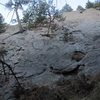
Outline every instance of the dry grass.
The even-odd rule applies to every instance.
[[[91,99],[89,100],[100,100],[100,82],[91,93],[89,98]]]
[[[61,93],[59,93],[61,92],[55,89],[52,89],[48,87],[42,86],[43,87],[36,86],[32,86],[30,90],[24,90],[26,91],[19,90],[17,87],[15,92],[16,98],[18,100],[69,100]]]
[[[98,81],[98,76],[100,80],[100,75],[100,74],[99,74],[94,77],[94,78],[87,81],[77,77],[73,79],[69,80],[64,80],[66,79],[59,80],[56,84],[58,85],[54,88],[50,88],[46,86],[40,86],[32,85],[32,83],[29,87],[31,88],[23,90],[16,88],[14,93],[17,100],[100,100],[100,81],[99,79]]]

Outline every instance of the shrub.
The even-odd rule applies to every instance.
[[[46,23],[47,21],[45,20],[47,20],[45,16],[40,16],[36,18],[34,22],[35,25],[36,23],[36,26],[40,24],[42,24]],[[42,25],[40,25],[40,26],[41,26]]]
[[[86,8],[94,8],[94,3],[90,2],[89,0],[86,4]]]
[[[57,13],[56,20],[61,21],[65,21],[66,17],[63,17],[63,15],[59,13],[58,15]]]
[[[23,85],[25,88],[24,92],[21,88],[15,87],[14,95],[15,95],[16,100],[100,100],[100,84],[96,84],[92,81],[91,83],[90,80],[92,80],[88,78],[83,74],[82,74],[79,76],[74,77],[76,76],[73,77],[72,75],[72,79],[70,76],[70,79],[62,78],[58,80],[55,84],[56,84],[56,85],[55,89],[54,87],[52,88],[51,86],[51,88],[47,86],[40,86],[34,85],[31,83],[25,84],[27,83],[23,83]],[[98,75],[99,77],[100,75],[100,74]]]
[[[85,9],[83,7],[79,5],[77,8],[77,11],[80,11]]]
[[[79,13],[82,13],[86,10],[81,6],[79,5],[76,10],[79,11],[81,12]]]
[[[52,89],[48,87],[44,86],[40,87],[41,86],[32,86],[31,89],[27,89],[26,91],[22,91],[21,89],[16,88],[14,92],[14,94],[16,98],[16,100],[68,100],[67,97],[64,96],[63,93],[58,93],[60,92],[55,89]]]
[[[40,1],[33,2],[33,4],[29,6],[25,12],[24,10],[24,14],[23,21],[26,23],[28,23],[28,27],[30,28],[35,27],[39,27],[44,26],[42,27],[46,26],[47,27],[48,25],[48,32],[47,32],[48,34],[51,30],[51,25],[54,21],[58,13],[58,11],[55,7],[53,3],[53,0],[49,0],[49,2],[48,2],[44,0],[42,1],[43,0],[38,0]]]
[[[43,1],[39,2],[33,2],[33,4],[29,7],[28,7],[26,11],[23,12],[23,16],[24,14],[23,18],[23,22],[28,23],[28,27],[31,28],[32,26],[35,27],[39,24],[41,23],[41,25],[44,20],[45,20],[46,16],[46,11],[47,9],[46,8],[47,4]]]
[[[100,7],[100,1],[97,2],[97,0],[94,4],[94,8]]]
[[[4,27],[5,29],[5,26],[3,22],[4,20],[2,15],[0,13],[0,33],[4,32],[5,31]]]
[[[100,7],[100,0],[96,0],[98,1],[92,2],[88,1],[86,5],[86,8],[96,8]]]
[[[63,40],[64,42],[68,42],[68,41],[72,40],[72,32],[70,32],[68,28],[64,27],[63,28]]]
[[[99,84],[94,91],[94,94],[93,92],[91,100],[100,100],[100,84]]]
[[[7,54],[7,51],[3,48],[5,47],[1,47],[0,50],[0,60],[2,56],[3,57],[5,57],[3,56]]]
[[[43,25],[48,23],[47,18],[44,16],[40,16],[38,17],[33,21],[29,21],[28,24],[28,29],[35,28],[38,26],[43,26]]]
[[[59,11],[62,13],[66,12],[70,12],[74,9],[70,8],[72,7],[70,6],[66,3],[62,9]]]
[[[35,28],[36,28],[36,23],[35,25],[32,21],[32,23],[28,23],[28,29]]]

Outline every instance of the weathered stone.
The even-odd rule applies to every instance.
[[[85,53],[81,51],[74,51],[72,56],[72,60],[74,60],[78,62],[79,61],[83,59],[85,55]]]
[[[82,60],[80,63],[85,65],[84,69],[83,70],[84,74],[88,76],[94,76],[99,73],[100,73],[100,49],[94,49],[92,50],[88,53],[87,54]]]

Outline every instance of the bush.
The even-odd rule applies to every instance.
[[[1,47],[0,50],[0,58],[7,54],[7,51],[3,48],[5,47]]]
[[[0,13],[0,33],[4,32],[5,31],[4,27],[5,28],[3,21],[4,21],[3,17]]]
[[[94,8],[94,3],[90,2],[89,0],[86,4],[86,8]]]
[[[40,87],[41,86],[32,86],[31,89],[26,89],[28,90],[23,91],[20,89],[16,88],[14,92],[14,94],[16,98],[16,100],[68,100],[67,97],[64,96],[63,93],[58,93],[60,92],[55,89],[52,89],[48,87],[44,86]]]
[[[80,11],[85,9],[83,7],[79,5],[77,8],[77,11]]]
[[[73,39],[72,35],[72,31],[71,33],[68,28],[64,27],[63,28],[63,41],[66,42],[71,41]]]
[[[32,26],[35,27],[37,26],[37,24],[41,23],[41,21],[42,23],[45,18],[45,11],[46,11],[45,7],[46,7],[44,2],[40,1],[42,2],[38,2],[34,3],[33,1],[33,4],[29,7],[28,7],[26,11],[23,12],[23,22],[28,24],[28,28],[32,28]]]
[[[23,18],[23,22],[28,23],[28,27],[30,28],[40,26],[48,22],[47,19],[47,11],[48,7],[47,9],[48,5],[46,2],[40,0],[40,3],[39,1],[37,2],[33,2],[33,4],[29,7],[28,7],[26,11],[23,12],[24,17]]]
[[[36,28],[38,26],[43,26],[43,25],[48,23],[47,18],[44,16],[40,16],[38,17],[33,21],[29,21],[28,23],[28,27],[29,29],[34,28]]]
[[[57,13],[56,20],[61,21],[65,21],[66,17],[63,17],[63,15],[59,13],[58,15]]]
[[[95,8],[100,7],[100,0],[99,2],[95,2],[94,7]]]
[[[36,28],[36,25],[33,23],[29,23],[28,25],[28,29]]]
[[[98,1],[92,2],[88,1],[86,5],[86,8],[96,8],[100,7],[100,0],[96,0]]]
[[[43,24],[47,23],[47,21],[45,20],[47,20],[45,16],[40,16],[36,18],[34,22],[35,25],[36,23],[36,26],[40,24]],[[42,25],[40,25],[40,26],[41,26]]]
[[[62,9],[59,11],[62,13],[66,12],[70,12],[74,10],[70,7],[72,6],[70,6],[66,3]]]
[[[91,95],[90,99],[93,100],[100,100],[100,84],[98,84],[91,94]]]
[[[100,80],[100,74],[96,75],[92,81],[91,82],[91,78],[87,78],[84,74],[79,75],[81,76],[74,76],[73,78],[73,75],[71,79],[71,76],[69,80],[67,77],[67,79],[63,77],[63,78],[60,79],[55,83],[56,85],[55,89],[54,87],[52,88],[51,86],[51,88],[47,86],[41,86],[33,85],[33,84],[29,82],[30,83],[23,83],[23,85],[25,88],[24,92],[23,89],[16,87],[15,88],[14,94],[16,99],[17,100],[100,100],[100,84],[97,78],[99,78]],[[96,83],[94,83],[94,80],[97,81],[97,83]]]

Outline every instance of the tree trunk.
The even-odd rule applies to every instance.
[[[18,13],[17,9],[18,11],[18,9],[15,8],[16,15],[18,23],[19,29],[19,31],[23,31],[23,30],[20,19]]]
[[[51,24],[52,19],[51,14],[48,8],[49,21],[48,26],[48,33],[47,34],[51,33],[50,32]]]

